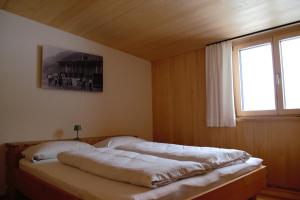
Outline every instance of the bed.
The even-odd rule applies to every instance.
[[[247,199],[255,199],[256,194],[265,187],[266,181],[266,167],[260,164],[259,159],[251,158],[247,162],[218,169],[204,175],[181,180],[171,184],[156,189],[152,189],[119,182],[95,176],[77,169],[62,164],[55,159],[52,159],[37,163],[32,163],[22,159],[21,152],[28,147],[41,142],[27,142],[23,143],[11,143],[7,144],[7,160],[8,182],[9,186],[8,193],[10,199],[16,199],[18,191],[31,199],[69,199],[73,200],[86,199],[93,199],[97,200],[102,199],[118,199],[122,200],[137,199],[158,199],[162,200],[173,199],[190,199],[199,200],[222,199],[240,200]],[[99,137],[97,138],[91,138],[81,139],[82,141],[93,144],[108,137]]]

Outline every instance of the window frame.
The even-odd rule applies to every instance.
[[[236,112],[237,117],[250,117],[272,116],[270,117],[279,116],[294,116],[300,114],[300,109],[284,109],[283,89],[282,80],[281,54],[280,51],[280,40],[282,40],[295,37],[300,36],[299,28],[297,31],[283,32],[276,34],[268,34],[264,37],[262,37],[255,39],[249,39],[245,42],[238,43],[233,45],[233,51],[232,55],[233,65],[234,89],[234,96]],[[241,92],[240,71],[240,67],[239,50],[247,48],[254,46],[262,45],[270,42],[272,49],[272,54],[274,85],[275,110],[248,111],[243,111],[241,103]]]
[[[244,43],[237,45],[234,46],[233,51],[233,58],[234,78],[235,106],[237,114],[237,116],[263,116],[276,115],[277,113],[278,102],[277,101],[277,96],[276,83],[275,85],[276,80],[274,79],[274,89],[275,97],[274,95],[275,101],[275,110],[271,110],[251,111],[244,111],[243,112],[241,103],[242,101],[241,92],[240,71],[240,67],[239,50],[255,46],[264,45],[262,44],[270,43],[272,48],[272,62],[274,67],[274,59],[272,37],[267,37],[269,38],[261,39]],[[275,71],[273,66],[273,74],[275,78]]]
[[[284,109],[284,97],[283,93],[284,87],[283,89],[282,66],[282,62],[280,48],[280,40],[282,40],[299,36],[300,38],[300,31],[293,31],[295,32],[291,32],[278,35],[275,35],[273,38],[275,58],[275,66],[274,66],[278,72],[278,76],[279,82],[277,86],[278,94],[278,99],[279,107],[277,108],[278,110],[278,115],[295,115],[300,114],[300,108],[298,109]]]

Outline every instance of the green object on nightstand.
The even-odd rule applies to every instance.
[[[74,124],[74,131],[76,131],[76,136],[75,140],[79,140],[79,131],[83,130],[82,129],[81,125],[76,124],[75,126]]]

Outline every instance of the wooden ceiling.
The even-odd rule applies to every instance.
[[[300,20],[300,0],[0,0],[0,7],[5,10],[83,37],[100,43],[132,54],[150,60],[156,60],[200,48],[209,43],[292,22]]]

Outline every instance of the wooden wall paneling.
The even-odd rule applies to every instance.
[[[300,192],[295,191],[287,190],[276,188],[267,187],[262,191],[261,192],[258,199],[265,200],[283,200],[281,199],[290,200],[300,200]]]
[[[200,116],[198,111],[201,111],[199,101],[200,92],[199,94],[200,83],[198,74],[201,73],[198,62],[198,51],[194,51],[180,56],[173,59],[167,59],[165,62],[161,61],[153,62],[153,66],[152,70],[153,76],[153,99],[153,113],[155,114],[154,119],[154,138],[158,140],[163,138],[170,142],[177,143],[194,144],[194,142],[200,140],[199,138],[200,134],[196,134],[199,129]],[[167,133],[167,137],[163,137],[166,133],[160,128],[160,124]],[[163,115],[170,118],[172,119],[167,119],[160,117]],[[163,121],[167,121],[167,125],[161,125]],[[169,111],[169,115],[164,113]],[[180,134],[184,131],[184,135]],[[163,99],[160,102],[159,98]],[[167,66],[163,66],[164,63]]]
[[[173,121],[171,104],[169,104],[171,95],[171,91],[170,78],[169,70],[172,65],[172,59],[167,59],[163,61],[153,63],[152,72],[153,76],[152,77],[152,86],[154,95],[152,95],[153,99],[153,113],[155,113],[155,118],[153,115],[153,120],[155,120],[153,128],[154,136],[153,134],[154,140],[164,142],[173,141],[172,128],[172,121]],[[161,108],[160,110],[156,110],[156,108]]]
[[[207,128],[205,124],[205,50],[203,48],[198,51],[194,51],[163,60],[153,62],[152,76],[153,84],[153,112],[155,132],[154,137],[155,141],[172,142],[186,144],[192,144],[204,146],[212,146],[243,149],[255,156],[264,159],[264,164],[268,166],[268,184],[272,186],[296,190],[300,190],[300,142],[299,138],[300,128],[300,117],[263,118],[257,119],[253,118],[245,119],[238,119],[236,128]],[[162,96],[157,94],[165,93],[162,91],[168,91],[168,98],[163,98],[163,103],[155,103],[162,101]],[[167,84],[160,81],[167,75],[169,79]],[[165,117],[171,117],[171,119],[162,119],[160,116],[162,112]],[[168,128],[166,128],[166,121]]]
[[[5,4],[6,4],[7,0],[0,0],[0,9],[4,8]]]
[[[192,131],[193,125],[193,115],[189,113],[191,113],[193,108],[193,104],[191,96],[192,94],[192,88],[190,84],[190,79],[191,79],[189,71],[193,66],[185,67],[188,66],[186,55],[182,55],[174,58],[174,65],[170,68],[171,80],[172,87],[173,91],[172,105],[173,105],[174,128],[173,132],[174,136],[174,142],[177,143],[184,142],[182,143],[191,142],[188,140],[192,139],[193,129]],[[183,132],[185,133],[185,135],[179,134]]]
[[[206,116],[206,106],[205,108],[206,102],[206,79],[200,74],[205,74],[205,67],[201,67],[206,65],[205,64],[205,48],[203,48],[197,51],[198,63],[197,69],[199,69],[194,73],[196,74],[198,87],[196,92],[197,94],[196,105],[197,103],[197,110],[195,110],[197,117],[196,123],[197,125],[196,136],[193,137],[198,139],[193,143],[203,146],[208,146],[209,144],[208,139],[209,141],[209,134],[207,130],[200,127],[206,127],[206,121],[204,116]]]

